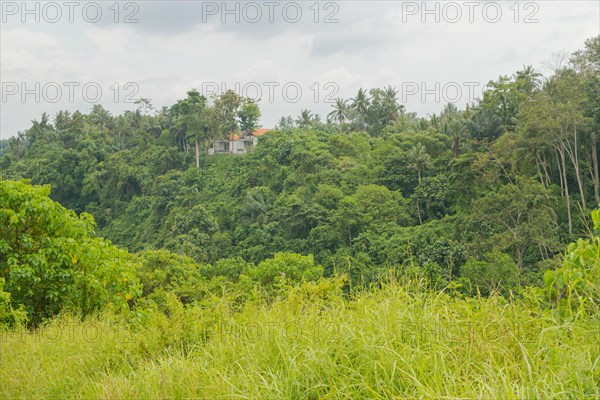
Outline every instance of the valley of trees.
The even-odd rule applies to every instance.
[[[9,378],[5,367],[1,380],[11,383],[0,391],[5,397],[28,395],[51,397],[63,392],[86,397],[188,397],[250,394],[250,398],[342,398],[437,397],[520,398],[600,396],[600,355],[596,340],[600,332],[600,210],[599,145],[600,127],[600,36],[590,39],[547,77],[528,66],[488,83],[482,97],[462,110],[449,103],[440,113],[421,118],[404,108],[394,87],[359,90],[353,99],[338,99],[326,117],[301,109],[298,117],[283,116],[274,130],[261,137],[258,146],[246,156],[206,155],[211,142],[234,133],[247,134],[259,126],[259,103],[230,92],[207,99],[194,89],[172,106],[155,109],[147,98],[138,100],[138,109],[114,116],[98,104],[87,113],[62,111],[51,117],[45,114],[28,129],[0,143],[0,324],[7,333],[2,340],[3,363],[15,367],[23,360],[5,349],[15,346],[34,364],[36,332],[55,332],[65,325],[92,321],[100,332],[126,328],[134,343],[126,350],[115,336],[99,335],[110,357],[78,340],[56,347],[42,337],[41,346],[60,360],[82,351],[92,361],[78,361],[81,373],[65,370],[72,380],[59,385],[60,376],[46,382],[29,375],[23,380]],[[480,334],[486,330],[485,316],[532,328],[536,339],[524,344],[510,327],[494,344],[483,341],[463,359],[447,355],[444,342],[396,343],[392,314],[397,312],[416,326],[441,318],[446,326],[468,323]],[[298,322],[301,339],[282,338],[258,344],[228,332],[217,341],[206,333],[204,323],[272,323],[291,320]],[[304,338],[312,324],[322,322],[336,327],[329,341]],[[206,386],[190,386],[185,377],[160,387],[156,381],[192,370]],[[379,385],[370,368],[375,361],[389,385]],[[500,357],[479,370],[476,364],[492,353]],[[257,361],[235,365],[234,351]],[[405,374],[395,377],[396,361]],[[440,367],[443,378],[427,371]],[[568,336],[555,333],[568,325]],[[370,315],[364,304],[381,314]],[[304,353],[302,342],[315,352]],[[296,357],[305,364],[293,367]]]

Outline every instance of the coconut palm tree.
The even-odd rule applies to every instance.
[[[113,120],[111,113],[100,105],[97,104],[93,106],[92,110],[89,114],[90,121],[101,129],[105,129],[109,128],[112,124]]]
[[[396,89],[389,85],[383,92],[383,104],[385,125],[388,125],[394,122],[400,114],[404,111],[404,107],[398,104],[397,98],[398,92]]]
[[[306,128],[312,125],[314,120],[314,116],[313,116],[312,112],[306,109],[302,109],[301,112],[300,116],[294,121],[298,127],[302,128]]]
[[[338,125],[343,128],[344,123],[348,118],[348,113],[349,109],[347,104],[347,100],[341,99],[343,98],[338,98],[332,106],[333,110],[328,115],[328,120],[333,121],[337,121]]]
[[[420,183],[422,176],[422,174],[429,165],[430,165],[431,159],[430,155],[426,153],[426,147],[420,143],[415,144],[417,145],[411,147],[408,151],[408,155],[411,162],[409,166],[417,172],[418,180]]]
[[[367,115],[369,110],[370,102],[366,90],[360,88],[354,100],[353,98],[351,106],[357,114],[360,120],[360,124],[363,129],[366,121]]]
[[[278,122],[275,127],[277,129],[285,129],[293,126],[294,122],[291,116],[287,116],[287,117],[282,116]]]
[[[526,66],[523,66],[523,69],[515,74],[517,80],[520,80],[523,84],[523,89],[526,93],[530,93],[534,91],[540,87],[542,82],[542,74],[538,72],[530,65]]]

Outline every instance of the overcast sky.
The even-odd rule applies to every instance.
[[[392,85],[400,91],[399,98],[409,110],[423,115],[440,111],[449,100],[461,106],[480,94],[485,83],[502,75],[510,75],[524,65],[532,65],[545,74],[544,62],[551,59],[553,53],[571,52],[583,47],[584,40],[600,33],[600,1],[543,1],[425,2],[377,1],[227,2],[174,1],[90,2],[26,2],[2,0],[1,5],[0,74],[2,86],[0,138],[7,138],[26,128],[45,111],[52,115],[62,109],[88,112],[96,101],[115,114],[138,107],[130,102],[140,97],[149,98],[156,107],[169,106],[194,87],[206,94],[223,89],[234,89],[249,97],[261,97],[262,126],[272,128],[282,115],[297,116],[304,107],[326,116],[335,97],[352,98],[358,89]]]

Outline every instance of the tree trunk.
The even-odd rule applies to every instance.
[[[547,187],[544,177],[542,173],[541,166],[540,168],[541,163],[538,151],[536,149],[535,153],[535,157],[537,173],[539,177],[540,181],[544,186],[545,187]]]
[[[459,153],[459,136],[457,135],[456,134],[453,138],[452,146],[453,156],[454,158],[458,157]]]
[[[600,195],[599,193],[600,189],[600,185],[599,170],[597,152],[596,139],[596,135],[594,131],[592,131],[591,136],[591,153],[593,173],[592,175],[594,184],[594,196],[596,203],[600,204]]]
[[[562,171],[559,155],[559,154],[558,150],[555,154],[557,162],[558,173],[559,175],[559,180],[561,191],[561,195],[564,196],[564,187]]]
[[[544,248],[538,243],[538,247],[539,253],[542,259],[542,261],[545,261],[546,257],[545,256]]]
[[[582,175],[580,169],[579,162],[578,149],[577,128],[575,125],[574,132],[575,146],[574,150],[575,168],[577,178],[581,196],[582,206],[583,210],[586,210],[586,194],[585,185],[582,179]]]
[[[523,249],[519,246],[517,246],[516,251],[517,261],[517,265],[519,270],[522,270],[523,264]]]
[[[586,209],[586,200],[585,189],[581,177],[581,172],[579,166],[579,162],[577,146],[577,132],[575,128],[574,139],[574,149],[568,139],[565,140],[566,144],[563,146],[567,153],[570,159],[573,164],[575,171],[576,178],[581,198],[581,205],[584,210]]]
[[[566,168],[565,151],[563,146],[561,146],[559,151],[560,159],[561,157],[562,171],[565,195],[567,206],[568,220],[569,234],[572,234],[572,221],[570,205],[570,197],[568,185]]]
[[[196,164],[196,168],[198,169],[200,168],[199,159],[200,156],[199,145],[197,138],[195,141],[195,152]]]
[[[541,156],[541,164],[543,168],[545,176],[546,182],[546,187],[547,187],[551,184],[552,180],[548,171],[547,165],[548,163],[547,159],[544,155],[542,158]]]
[[[416,204],[417,208],[417,212],[419,221],[419,225],[422,225],[422,220],[420,212],[420,208],[418,200],[417,200]]]

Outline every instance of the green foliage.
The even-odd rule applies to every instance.
[[[171,293],[177,296],[180,301],[185,304],[201,299],[203,294],[201,290],[204,280],[197,265],[192,258],[162,250],[156,251],[145,251],[138,253],[139,265],[136,272],[142,285],[143,289],[142,295],[158,302],[162,303],[166,301],[165,296],[166,293]]]
[[[84,213],[79,216],[49,199],[50,187],[33,186],[25,182],[0,180],[0,276],[5,282],[5,289],[11,296],[11,302],[17,306],[23,306],[30,322],[34,324],[67,308],[86,314],[108,303],[121,307],[140,293],[140,288],[135,277],[134,262],[126,252],[114,246],[108,241],[94,237],[94,221],[92,216]]]
[[[212,265],[204,265],[200,266],[200,272],[206,279],[211,279],[219,277],[223,277],[232,282],[238,282],[238,281],[242,275],[247,275],[249,270],[253,265],[243,260],[242,258],[238,257],[239,258],[221,259]]]
[[[266,287],[273,285],[285,283],[292,284],[296,284],[302,281],[314,281],[323,276],[323,267],[315,264],[313,256],[303,256],[298,254],[286,253],[276,253],[272,259],[265,260],[249,271],[251,277],[262,285]]]
[[[260,109],[254,100],[249,98],[245,98],[247,99],[243,99],[238,113],[239,124],[241,132],[246,134],[251,133],[258,127],[258,122],[260,118],[261,114]]]
[[[185,211],[178,207],[174,207],[165,221],[165,226],[167,229],[162,242],[164,248],[193,258],[198,261],[206,261],[210,259],[211,235],[217,231],[218,225],[211,219],[206,210],[202,205],[196,204],[191,209]]]
[[[562,312],[568,314],[576,313],[586,315],[590,313],[598,313],[600,309],[600,238],[597,234],[586,240],[580,239],[568,246],[561,267],[555,270],[549,270],[544,273],[545,288],[541,291],[542,296]],[[592,216],[596,232],[600,230],[600,210],[593,210]]]
[[[418,184],[413,195],[413,198],[417,206],[417,210],[421,214],[418,216],[424,220],[437,219],[442,218],[448,208],[448,183],[446,179],[437,176],[424,178]]]
[[[482,261],[471,258],[462,266],[460,270],[461,276],[465,282],[465,286],[470,295],[479,294],[487,296],[493,293],[498,293],[506,295],[511,291],[516,291],[519,277],[519,272],[517,266],[511,259],[509,255],[496,251],[484,254]]]
[[[22,305],[17,309],[14,309],[11,300],[11,294],[4,291],[5,279],[0,277],[0,333],[5,328],[11,328],[22,327],[27,322],[28,318],[27,313]]]
[[[509,251],[513,252],[517,265],[522,268],[524,258],[529,251],[537,251],[542,255],[555,249],[557,245],[556,225],[556,217],[551,207],[551,197],[549,192],[543,185],[532,180],[518,179],[516,183],[505,185],[495,192],[490,192],[474,203],[471,218],[475,226],[474,233],[481,240],[479,244],[486,247],[491,246],[503,251]]]

